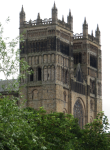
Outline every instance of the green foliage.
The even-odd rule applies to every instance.
[[[0,101],[0,150],[24,150],[24,149],[28,150],[32,150],[37,149],[41,150],[45,149],[45,147],[43,143],[45,143],[45,141],[43,137],[39,135],[38,137],[37,135],[37,131],[32,128],[32,124],[35,124],[32,121],[30,125],[25,117],[24,119],[24,116],[31,116],[32,118],[32,112],[27,112],[22,109],[16,105],[16,101],[14,97],[11,98],[11,101],[10,99],[7,95],[7,97],[4,96]]]
[[[59,149],[70,150],[70,149],[73,150],[73,149],[78,150],[83,149],[81,150],[86,150],[90,149],[91,150],[100,149],[105,150],[109,149],[110,142],[107,139],[105,135],[104,128],[103,128],[105,124],[107,129],[107,118],[108,117],[104,116],[103,112],[99,113],[92,123],[90,123],[86,124],[84,129],[83,130],[81,129],[80,128],[78,124],[78,120],[71,115],[69,114],[64,115],[63,113],[59,113],[55,112],[54,113],[46,114],[42,108],[40,108],[39,112],[29,108],[27,108],[28,112],[31,109],[35,116],[34,117],[34,118],[30,116],[25,116],[28,120],[29,124],[31,122],[36,122],[34,123],[33,124],[32,128],[37,129],[39,135],[41,135],[46,138],[45,139],[47,143],[46,145],[47,149],[56,149],[61,150]],[[38,116],[39,113],[39,118]],[[103,117],[103,121],[102,119]]]
[[[24,108],[20,106],[17,106],[17,101],[19,101],[19,98],[6,96],[2,96],[0,93],[0,150],[36,150],[36,149],[40,150],[44,149],[51,150],[92,150],[106,150],[110,149],[110,140],[106,136],[105,131],[108,126],[108,121],[106,116],[101,111],[97,116],[95,120],[91,123],[86,124],[83,130],[79,127],[78,123],[78,119],[74,118],[73,115],[54,112],[46,115],[46,111],[42,107],[37,111],[32,108]],[[18,40],[23,41],[23,35],[7,43],[3,38],[2,33],[3,35],[3,28],[0,22],[0,72],[3,72],[8,82],[8,77],[9,77],[17,72],[20,64],[21,73],[18,76],[18,80],[10,86],[6,87],[4,85],[4,90],[11,91],[18,86],[21,79],[26,77],[26,74],[30,74],[33,72],[28,70],[30,68],[24,60],[20,60],[19,55],[20,51],[19,49],[15,50]],[[10,21],[8,17],[7,22]]]
[[[49,149],[64,149],[66,145],[67,146],[70,139],[74,139],[77,133],[72,133],[72,130],[77,130],[79,135],[81,131],[81,130],[78,124],[78,123],[77,119],[73,118],[73,116],[69,114],[64,115],[63,113],[58,113],[56,112],[48,114],[45,113],[42,108],[39,111],[39,113],[38,112],[35,114],[34,118],[31,116],[26,116],[26,119],[27,117],[29,123],[34,122],[32,128],[37,129],[39,135],[41,135],[46,138],[45,139],[47,143],[46,146]],[[39,114],[39,116],[40,117],[36,116]],[[28,107],[27,109],[29,110]]]
[[[2,88],[3,88],[5,92],[6,91],[10,92],[15,90],[12,90],[17,87],[19,87],[19,81],[20,83],[21,79],[25,79],[26,78],[26,74],[31,74],[32,72],[33,71],[29,71],[29,67],[30,67],[27,63],[27,62],[22,59],[20,59],[19,55],[21,50],[18,48],[17,47],[19,42],[23,42],[24,41],[23,38],[24,36],[22,35],[26,33],[25,32],[24,30],[23,34],[10,41],[10,39],[8,37],[4,38],[3,35],[3,27],[1,23],[0,24],[0,73],[3,73],[3,75],[7,81],[7,85],[3,85]],[[9,78],[13,78],[14,80],[14,76],[16,75],[17,81],[15,80],[14,82],[10,82]],[[7,24],[9,21],[9,16],[6,21]],[[20,74],[19,71],[19,65],[20,67]]]
[[[11,99],[7,96],[8,97],[4,97],[0,99],[0,149],[3,150],[24,150],[45,149],[50,150],[50,149],[54,150],[58,149],[59,150],[63,149],[64,150],[89,150],[87,149],[94,150],[105,150],[109,149],[110,141],[106,136],[106,135],[103,128],[102,128],[105,123],[107,126],[107,120],[106,116],[105,116],[102,121],[102,118],[104,114],[102,113],[98,114],[97,118],[91,123],[87,124],[83,130],[81,129],[80,128],[78,124],[78,120],[75,118],[70,114],[66,114],[55,112],[48,114],[46,114],[46,112],[42,107],[38,110],[37,111],[32,108],[22,108],[17,106],[16,102],[19,98],[11,97]]]

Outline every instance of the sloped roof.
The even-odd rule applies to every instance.
[[[12,91],[18,91],[19,87],[19,84],[15,84],[17,83],[17,79],[11,79],[9,80],[0,80],[0,92],[9,91],[10,88],[11,90]]]

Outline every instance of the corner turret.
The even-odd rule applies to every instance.
[[[40,13],[38,13],[37,20],[38,25],[40,22],[42,22],[42,19],[40,17]]]
[[[58,12],[54,1],[54,5],[52,9],[52,23],[55,23],[56,25],[57,21],[57,12]]]
[[[24,25],[23,24],[25,20],[25,14],[24,9],[22,4],[22,8],[20,14],[20,27]]]
[[[64,15],[62,15],[62,20],[64,23]]]
[[[97,28],[95,34],[95,36],[98,40],[99,45],[100,43],[100,32],[98,24],[97,23]]]
[[[86,17],[85,16],[83,27],[83,38],[84,38],[88,39],[88,25],[86,21]]]
[[[73,16],[71,16],[71,10],[69,10],[69,16],[67,16],[67,22],[70,26],[72,32],[73,30]]]
[[[93,30],[91,31],[92,41],[94,40]]]

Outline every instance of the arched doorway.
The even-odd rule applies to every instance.
[[[74,117],[77,118],[78,118],[78,122],[80,127],[83,129],[84,121],[84,114],[83,107],[81,103],[80,99],[76,99],[78,100],[76,101],[73,109]]]

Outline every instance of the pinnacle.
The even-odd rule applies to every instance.
[[[84,23],[85,24],[87,24],[86,19],[86,18],[85,16]]]
[[[71,9],[69,9],[69,16],[71,16]]]
[[[54,0],[54,4],[53,8],[56,9],[56,5]]]
[[[93,36],[93,31],[92,29],[91,35]]]
[[[22,7],[21,12],[24,12],[24,9],[22,4]]]
[[[62,20],[64,23],[64,15],[62,15]]]
[[[38,13],[38,15],[37,19],[40,19],[40,13]]]
[[[99,27],[97,23],[97,31],[99,31]]]

